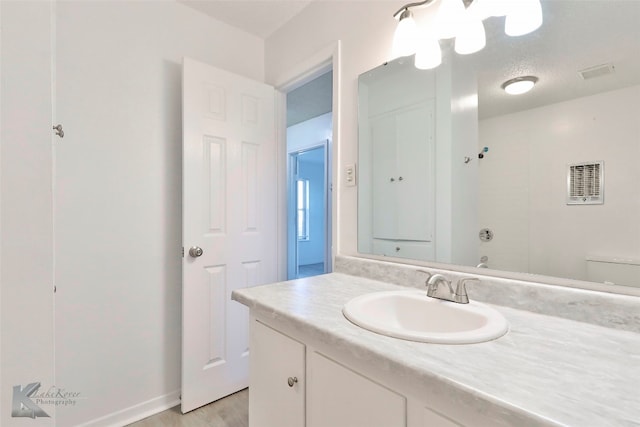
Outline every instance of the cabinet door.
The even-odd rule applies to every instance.
[[[250,352],[249,423],[251,427],[304,427],[305,380],[305,346],[257,321],[252,322]]]
[[[446,415],[444,415],[424,406],[422,400],[413,400],[409,399],[407,407],[408,423],[408,427],[464,427]],[[474,419],[476,422],[472,425],[477,426],[484,425],[475,415],[471,415],[470,419]],[[454,414],[449,414],[452,415],[458,416],[468,410],[467,408],[462,407]]]
[[[425,241],[433,241],[435,214],[435,168],[434,161],[435,139],[434,99],[430,99],[416,104],[371,118],[370,136],[372,149],[372,238],[398,240]]]
[[[399,427],[406,426],[406,401],[404,397],[382,386],[318,353],[314,352],[309,355],[307,385],[308,389],[307,412],[307,427]]]
[[[397,219],[396,202],[396,188],[398,181],[396,161],[396,122],[394,114],[386,114],[371,120],[371,134],[373,174],[372,179],[372,229],[374,238],[389,239],[395,238],[397,233],[396,226]]]
[[[423,418],[421,427],[461,427],[461,425],[427,408],[423,408]]]
[[[402,240],[433,241],[433,236],[435,209],[435,182],[434,147],[435,125],[433,99],[396,113],[396,125],[397,139],[396,143],[397,179],[395,204],[397,225],[395,238]]]

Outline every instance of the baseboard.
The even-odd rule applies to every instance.
[[[180,404],[180,389],[174,392],[155,398],[149,400],[115,412],[91,421],[79,425],[76,427],[121,427],[143,419],[156,414]]]

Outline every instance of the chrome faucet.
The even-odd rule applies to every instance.
[[[430,297],[449,301],[464,304],[470,303],[469,301],[465,285],[467,281],[480,280],[476,278],[464,278],[457,281],[455,292],[452,286],[451,281],[447,280],[442,274],[435,274],[430,276],[427,282],[427,296]],[[444,287],[440,285],[444,283]]]

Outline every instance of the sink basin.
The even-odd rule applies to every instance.
[[[426,290],[404,290],[370,293],[353,299],[343,306],[343,315],[353,323],[365,329],[384,335],[407,340],[432,343],[453,344],[469,344],[489,341],[503,336],[508,330],[508,323],[500,313],[487,305],[473,301],[468,304],[462,304],[426,297]]]

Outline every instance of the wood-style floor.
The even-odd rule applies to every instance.
[[[129,425],[129,427],[248,427],[248,389],[244,389],[234,394],[182,415],[178,406],[137,422]]]

